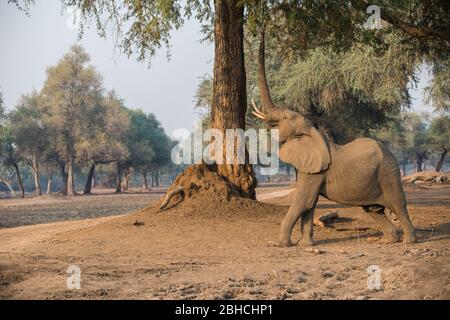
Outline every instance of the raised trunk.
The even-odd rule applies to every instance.
[[[40,181],[39,169],[39,165],[35,156],[33,156],[32,163],[32,169],[34,178],[35,186],[35,192],[38,196],[42,195],[42,193]]]
[[[14,163],[13,165],[15,169],[18,182],[21,193],[21,197],[24,198],[25,196],[25,192],[22,180],[20,173],[19,167],[17,163]]]
[[[87,195],[87,194],[91,194],[92,184],[93,186],[93,180],[95,172],[96,165],[93,163],[92,163],[90,168],[89,171],[85,186],[84,190],[84,194]]]
[[[215,52],[213,87],[213,96],[210,127],[221,131],[225,137],[225,129],[245,129],[245,116],[247,107],[246,88],[246,80],[244,60],[243,39],[244,8],[239,0],[215,0],[215,18],[214,22]],[[234,163],[217,164],[217,173],[228,180],[239,192],[240,196],[255,199],[256,180],[252,166],[248,164],[238,164],[237,147],[234,151]],[[224,154],[226,154],[226,141],[223,146]]]
[[[444,163],[446,156],[448,152],[448,150],[443,150],[441,154],[440,153],[440,157],[439,160],[435,168],[435,170],[436,172],[440,172]]]
[[[273,102],[271,97],[269,88],[266,75],[265,60],[265,29],[263,26],[260,32],[260,40],[258,54],[258,59],[257,63],[258,67],[258,84],[260,96],[261,105],[263,106],[265,110],[269,109],[273,107]]]
[[[118,162],[117,167],[116,184],[116,188],[115,192],[117,193],[121,193],[122,191],[122,168],[120,164]]]

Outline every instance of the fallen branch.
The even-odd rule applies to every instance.
[[[157,211],[158,212],[160,212],[164,210],[171,199],[173,197],[178,194],[184,195],[183,187],[179,186],[178,185],[175,189],[170,192],[167,193],[162,203]]]
[[[423,172],[418,172],[402,178],[402,182],[416,183],[416,182],[440,184],[445,184],[450,183],[450,172],[442,173],[443,172],[421,171]]]

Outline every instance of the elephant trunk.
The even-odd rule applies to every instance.
[[[268,120],[280,120],[278,115],[279,111],[275,106],[270,95],[269,84],[268,86],[266,75],[266,61],[265,54],[266,50],[265,37],[265,30],[263,27],[260,33],[260,38],[258,54],[258,79],[259,95],[261,102],[262,109],[267,116]]]
[[[275,108],[271,98],[269,87],[267,81],[265,67],[265,30],[264,26],[260,32],[260,40],[258,54],[258,84],[262,109],[265,113],[270,114]]]

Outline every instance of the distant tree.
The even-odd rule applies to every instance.
[[[450,117],[445,115],[441,115],[432,119],[431,124],[429,130],[429,138],[432,146],[432,150],[439,153],[439,159],[434,169],[438,172],[441,171],[442,167],[445,162],[445,159],[450,149]]]
[[[63,194],[71,196],[75,195],[74,184],[74,169],[76,161],[76,145],[83,137],[85,133],[89,128],[89,118],[100,103],[102,95],[102,79],[94,67],[87,65],[90,59],[88,55],[81,46],[75,44],[65,56],[53,67],[47,68],[47,77],[42,91],[44,104],[49,108],[49,115],[46,120],[55,133],[56,148],[61,165],[61,169],[64,182]]]
[[[420,172],[423,171],[423,165],[424,161],[428,159],[430,152],[431,143],[430,138],[428,132],[428,125],[427,121],[428,117],[426,114],[420,114],[411,112],[405,117],[404,122],[406,133],[407,146],[406,150],[416,165],[416,172]]]
[[[91,192],[93,178],[95,173],[95,169],[98,164],[107,164],[107,163],[124,161],[129,155],[126,138],[129,124],[129,118],[122,101],[115,92],[109,92],[106,97],[101,99],[98,104],[88,110],[87,114],[83,115],[86,119],[83,126],[85,128],[75,146],[76,152],[76,157],[79,163],[90,166],[84,190],[84,194],[90,194]]]
[[[4,122],[6,118],[6,112],[5,107],[3,101],[3,95],[0,91],[0,181],[9,189],[12,196],[16,198],[16,194],[12,186],[12,180],[15,175],[15,171],[9,166],[5,165],[5,148],[6,130]]]
[[[0,134],[0,165],[4,168],[3,171],[7,173],[11,167],[14,170],[20,190],[22,199],[25,197],[25,191],[21,175],[20,168],[20,163],[22,160],[18,147],[14,140],[13,136],[11,132],[11,125],[8,120],[7,122],[3,122]]]
[[[31,94],[22,96],[15,110],[11,112],[9,116],[11,124],[11,133],[23,160],[31,167],[33,174],[35,186],[35,191],[36,195],[42,195],[42,191],[40,181],[40,166],[45,159],[49,147],[50,131],[44,120],[45,111],[42,106],[41,97],[37,91],[33,91]]]
[[[148,159],[142,167],[142,170],[144,174],[144,181],[149,171],[152,175],[152,185],[159,186],[159,178],[160,172],[164,167],[168,167],[171,163],[171,150],[174,145],[170,139],[166,134],[160,123],[153,114],[148,114],[147,116],[149,124],[151,128],[152,133],[150,136],[150,143],[154,152],[154,156]]]

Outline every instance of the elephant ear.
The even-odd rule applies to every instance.
[[[281,160],[294,166],[299,171],[303,173],[318,173],[327,169],[328,169],[331,160],[328,146],[324,138],[315,128],[312,127],[308,135],[303,135],[289,140],[282,145],[279,151],[279,156]]]

